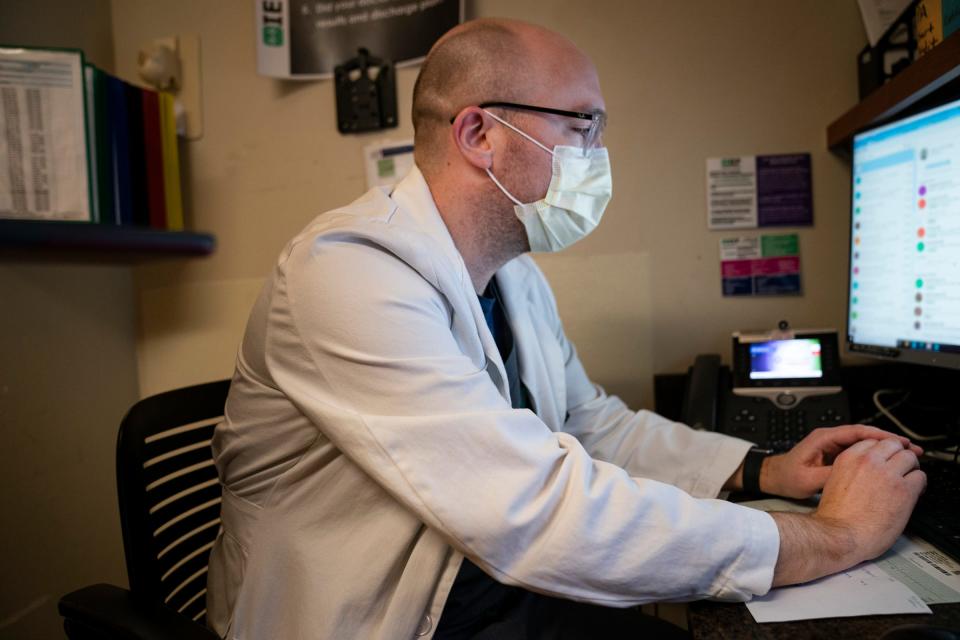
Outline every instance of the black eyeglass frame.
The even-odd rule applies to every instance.
[[[606,114],[601,111],[585,112],[572,111],[508,102],[495,101],[482,103],[476,106],[482,109],[493,107],[516,109],[568,117],[590,121],[590,127],[584,139],[583,150],[584,157],[599,138],[606,125]],[[451,125],[455,122],[456,116],[450,118]]]
[[[570,111],[546,107],[536,106],[517,103],[496,101],[482,103],[476,106],[482,109],[493,107],[500,107],[532,111],[575,118],[585,120],[605,122],[605,114],[599,111],[591,112],[582,112]],[[451,125],[455,121],[456,115],[450,118]]]

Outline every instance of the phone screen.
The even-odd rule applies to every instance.
[[[819,339],[793,339],[789,340],[778,340],[754,343],[750,344],[750,379],[783,379],[818,378],[823,377],[821,345]]]

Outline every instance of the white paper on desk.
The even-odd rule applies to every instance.
[[[876,565],[908,587],[928,604],[956,603],[960,601],[960,565],[928,543],[919,538],[911,536],[901,536],[891,550],[875,561]]]
[[[893,548],[877,561],[864,563],[850,570],[806,584],[773,589],[766,596],[747,602],[747,607],[757,622],[776,622],[792,620],[866,615],[910,613],[930,613],[927,603],[949,602],[954,586],[960,589],[960,576],[956,576],[956,585],[932,577],[937,572],[949,572],[951,567],[939,563],[928,570],[923,565],[936,558],[928,553],[932,548],[918,540],[911,541],[902,536]],[[809,501],[801,502],[778,499],[765,499],[740,504],[764,511],[810,512],[815,506]]]
[[[808,619],[873,615],[920,613],[931,613],[929,607],[907,587],[870,562],[847,571],[832,575],[806,584],[773,589],[765,596],[753,599],[745,605],[758,623],[777,622]]]
[[[944,554],[927,542],[915,536],[901,535],[891,549],[875,560],[860,566],[867,567],[877,567],[906,586],[927,604],[960,603],[960,564]],[[740,503],[741,505],[765,511],[810,512],[815,508],[811,501],[796,501],[777,498],[771,498]]]

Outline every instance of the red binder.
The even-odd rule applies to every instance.
[[[163,170],[163,160],[160,115],[159,93],[149,90],[143,90],[143,122],[147,196],[150,227],[156,229],[167,229],[166,209]]]

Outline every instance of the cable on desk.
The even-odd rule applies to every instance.
[[[926,450],[924,456],[935,459],[954,464],[960,464],[960,447],[949,448],[934,450]]]
[[[895,402],[885,407],[886,411],[891,411],[895,409],[906,402],[910,395],[910,390],[899,389],[897,390],[884,390],[884,393],[902,393],[903,395]],[[877,411],[870,417],[855,421],[858,424],[872,425],[879,418],[884,416],[884,411]],[[874,401],[876,407],[876,398]]]
[[[873,395],[873,402],[879,412],[888,419],[905,434],[912,439],[921,442],[927,442],[947,440],[949,435],[925,436],[917,433],[910,429],[892,414],[890,409],[903,403],[909,395],[909,390],[906,394],[899,402],[890,407],[886,407],[881,403],[880,398],[882,395],[902,392],[902,390],[892,389],[884,389],[876,391]]]

